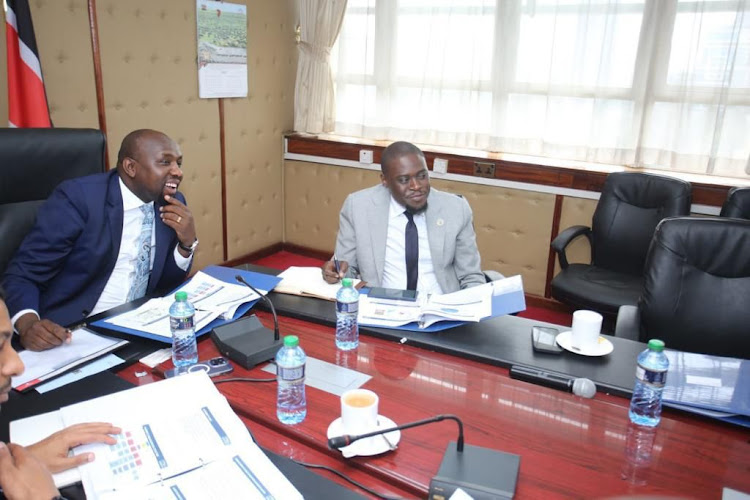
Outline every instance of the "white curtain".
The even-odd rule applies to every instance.
[[[336,134],[386,140],[406,140],[421,143],[594,162],[644,166],[735,177],[750,177],[750,0],[350,0],[341,34],[333,55],[337,105]]]
[[[329,59],[331,49],[339,34],[347,4],[347,0],[299,0],[301,35],[295,91],[295,116],[294,125],[296,132],[323,133],[333,131],[335,122],[335,106],[334,87]]]

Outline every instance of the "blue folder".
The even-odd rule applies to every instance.
[[[491,315],[481,320],[482,321],[495,317],[522,311],[526,309],[524,292],[520,290],[514,292],[498,295],[492,297],[492,311]],[[420,328],[417,321],[400,326],[388,327],[380,325],[371,325],[380,328],[420,332],[437,332],[469,323],[465,321],[439,321],[427,327]],[[363,288],[362,292],[369,291],[369,288]],[[363,322],[364,325],[368,324]]]
[[[219,266],[209,266],[201,271],[215,278],[225,282],[235,284],[235,276],[239,274],[248,282],[256,288],[271,291],[282,279],[275,276]],[[257,299],[241,305],[237,310],[233,318],[229,319],[217,318],[201,329],[196,332],[196,337],[206,334],[216,327],[237,320],[249,311],[259,299]],[[162,337],[159,337],[143,331],[127,328],[109,323],[106,318],[95,322],[92,325],[158,341],[166,343],[172,342]]]

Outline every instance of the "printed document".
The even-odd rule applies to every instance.
[[[242,422],[205,373],[192,373],[62,408],[58,413],[63,427],[90,421],[109,421],[123,429],[114,446],[100,443],[81,446],[73,450],[75,454],[92,452],[97,456],[94,461],[78,467],[87,498],[110,500],[141,498],[165,499],[183,498],[190,499],[235,498],[238,492],[242,492],[242,498],[279,498],[302,499],[301,495],[256,445]],[[34,426],[35,417],[21,421],[26,426]],[[42,439],[44,430],[35,425]]]

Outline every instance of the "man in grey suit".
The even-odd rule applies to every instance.
[[[480,268],[480,256],[477,248],[471,209],[466,200],[457,195],[431,189],[425,157],[421,150],[409,142],[395,142],[385,149],[381,158],[381,184],[349,195],[341,210],[335,256],[340,260],[338,273],[332,260],[322,266],[323,278],[332,284],[345,276],[361,278],[371,286],[401,289],[414,289],[428,293],[448,293],[487,282]]]

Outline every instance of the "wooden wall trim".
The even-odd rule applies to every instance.
[[[632,170],[625,167],[613,167],[604,165],[585,169],[537,164],[530,161],[512,161],[478,153],[476,156],[454,154],[441,152],[425,151],[425,156],[430,169],[435,156],[449,160],[448,173],[474,176],[474,161],[489,162],[496,164],[494,179],[597,192],[601,192],[605,180],[608,174],[615,171]],[[374,163],[379,163],[381,154],[385,146],[376,144],[337,141],[298,134],[287,134],[287,152],[297,154],[352,161],[359,161],[359,149],[373,149]],[[720,207],[726,198],[727,192],[733,186],[698,182],[670,171],[669,175],[689,180],[693,187],[693,203],[697,204]],[[667,172],[653,170],[648,172],[663,175]],[[737,185],[747,184],[738,179]]]
[[[227,207],[226,164],[226,149],[225,126],[224,99],[218,98],[219,123],[220,157],[221,200],[222,220],[223,261],[227,261],[228,257],[228,238],[227,215],[228,211]]]
[[[106,115],[103,85],[100,49],[98,31],[98,22],[96,12],[96,0],[88,0],[88,9],[90,33],[94,71],[99,128],[107,139],[107,132]],[[105,141],[104,161],[106,170],[110,169],[108,150],[108,140]]]

